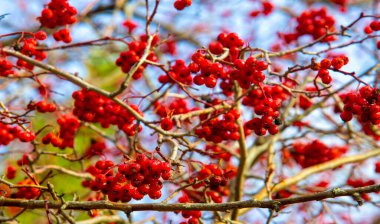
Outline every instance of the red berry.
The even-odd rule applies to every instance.
[[[164,130],[168,131],[172,129],[173,127],[173,121],[169,118],[168,117],[164,118],[161,122],[161,128]]]

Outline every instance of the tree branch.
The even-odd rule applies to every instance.
[[[117,210],[126,212],[143,211],[173,211],[184,210],[221,211],[225,211],[233,209],[246,208],[265,208],[277,210],[282,206],[305,202],[316,201],[331,198],[346,196],[352,196],[359,194],[376,192],[380,191],[380,184],[363,187],[348,189],[334,188],[330,190],[302,196],[290,198],[265,201],[248,200],[244,201],[232,202],[215,204],[199,203],[183,203],[173,204],[151,203],[136,204],[114,203],[107,201],[94,201],[82,202],[72,201],[63,203],[41,200],[9,199],[11,198],[0,197],[0,207],[10,206],[31,209],[45,209],[46,205],[51,209],[74,210],[83,210],[102,209]]]

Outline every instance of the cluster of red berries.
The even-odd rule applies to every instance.
[[[75,134],[78,129],[80,125],[80,121],[74,116],[68,115],[62,115],[57,121],[60,127],[59,131],[57,135],[51,132],[46,135],[42,140],[43,144],[50,144],[50,142],[53,146],[58,147],[61,149],[65,149],[67,147],[73,148],[74,144],[74,140]]]
[[[125,202],[129,202],[131,199],[140,200],[147,194],[151,199],[159,199],[161,196],[161,190],[163,185],[160,179],[167,180],[171,178],[170,169],[170,164],[167,162],[162,162],[154,158],[151,159],[143,154],[137,154],[135,158],[123,163],[117,165],[117,171],[115,175],[112,168],[116,167],[112,161],[98,161],[95,166],[91,166],[86,170],[96,178],[93,180],[86,180],[81,183],[85,187],[89,187],[95,191],[100,191],[108,196],[109,200],[115,202],[120,201]]]
[[[340,70],[344,65],[348,64],[349,60],[347,56],[341,55],[343,56],[335,57],[331,60],[326,58],[322,60],[321,61],[320,63],[316,63],[312,68],[314,70],[318,70],[317,78],[318,76],[324,84],[330,84],[332,81],[332,79],[329,73],[329,70],[327,69]]]
[[[201,72],[195,76],[193,80],[196,85],[205,85],[210,88],[214,88],[216,86],[218,79],[222,80],[220,86],[223,92],[227,97],[233,94],[233,82],[236,80],[243,89],[248,89],[253,84],[257,85],[261,83],[265,80],[265,74],[262,72],[268,68],[268,64],[264,61],[259,61],[253,57],[250,57],[245,60],[239,59],[238,60],[240,49],[244,44],[244,41],[238,37],[237,33],[220,33],[217,41],[210,43],[209,49],[212,54],[219,55],[223,53],[225,48],[229,48],[229,57],[226,59],[234,63],[232,67],[224,66],[220,63],[209,60],[204,52],[198,51],[192,55],[192,61],[189,65],[189,69],[193,73]]]
[[[136,124],[133,124],[135,117],[131,114],[124,108],[114,102],[114,101],[95,92],[83,89],[74,92],[72,96],[75,100],[73,113],[81,120],[94,123],[99,122],[103,128],[107,128],[111,125],[117,125],[119,129],[124,131],[128,136],[134,136],[136,129]],[[131,108],[143,115],[139,110],[136,105],[130,105]],[[139,126],[139,132],[143,129]]]
[[[181,11],[182,10],[187,7],[191,6],[192,2],[192,0],[175,0],[174,5],[174,6],[176,9]]]
[[[14,126],[6,124],[4,124],[0,122],[0,145],[7,145],[12,141],[17,138],[22,142],[30,142],[34,140],[35,138],[35,133],[34,133],[30,131],[25,131],[19,126]]]
[[[191,85],[193,81],[193,79],[191,75],[190,70],[186,65],[185,61],[183,60],[176,60],[174,65],[172,67],[171,65],[170,72],[169,71],[167,75],[160,75],[158,79],[160,83],[166,83],[173,82],[173,80],[177,80],[176,81],[187,85]]]
[[[231,78],[234,80],[238,81],[240,87],[244,89],[246,89],[250,88],[252,84],[258,85],[262,83],[265,79],[265,74],[262,72],[268,68],[268,64],[264,61],[259,61],[253,57],[248,57],[245,61],[238,59],[234,61],[234,66],[235,64],[236,70],[231,71]]]
[[[378,20],[373,20],[369,25],[364,28],[364,32],[367,34],[371,34],[375,31],[379,31],[380,29],[380,21]]]
[[[216,62],[213,62],[207,59],[206,58],[206,54],[203,53],[199,51],[198,51],[192,55],[192,61],[194,61],[189,64],[189,68],[192,74],[197,74],[194,76],[193,80],[194,84],[200,86],[204,85],[209,88],[214,88],[217,84],[218,78],[223,78],[226,74],[223,67],[220,63]],[[198,74],[195,73],[201,72]]]
[[[327,8],[322,8],[318,10],[314,9],[306,10],[299,15],[296,19],[297,21],[296,32],[294,33],[283,34],[283,37],[286,43],[290,43],[296,40],[301,36],[306,35],[311,35],[313,38],[315,40],[323,36],[328,32],[332,32],[335,30],[334,23],[335,25],[335,20],[333,16],[327,14]],[[337,38],[331,35],[326,37],[321,41],[328,42],[333,41]]]
[[[221,159],[228,162],[229,161],[230,161],[232,154],[228,152],[225,150],[224,150],[216,145],[206,145],[205,147],[205,151],[208,152],[210,152],[210,157],[214,159]]]
[[[215,143],[219,143],[225,140],[230,140],[235,141],[239,139],[240,135],[238,129],[238,125],[234,122],[240,117],[240,113],[236,110],[231,110],[224,114],[208,120],[206,116],[200,116],[200,118],[203,122],[201,126],[195,130],[195,134],[200,138],[204,138],[208,141],[211,141]],[[214,112],[211,116],[216,116],[214,115],[219,112]]]
[[[190,111],[194,109],[189,109],[187,101],[184,99],[178,99],[178,98],[170,102],[167,106],[161,102],[156,101],[154,104],[154,107],[155,113],[161,117],[167,117],[172,115],[183,114],[190,112]]]
[[[183,210],[181,211],[180,211],[183,218],[188,219],[188,220],[180,222],[180,224],[197,224],[199,223],[198,219],[201,218],[201,211],[195,210],[186,211],[188,210]],[[191,203],[191,202],[190,198],[186,192],[183,192],[182,196],[178,199],[178,202],[181,203]],[[177,214],[180,212],[176,212]]]
[[[361,179],[357,179],[349,178],[347,181],[347,185],[351,186],[355,188],[361,187],[365,187],[370,185],[374,185],[376,182],[373,180],[369,180],[365,181]],[[364,193],[360,194],[361,197],[362,198],[366,201],[371,201],[371,197],[367,193]]]
[[[36,110],[41,113],[52,112],[56,111],[57,108],[55,104],[54,103],[50,103],[45,101],[40,101],[36,103],[30,102],[32,103],[29,103],[27,108],[30,110]]]
[[[266,134],[268,130],[271,135],[278,134],[279,129],[278,126],[282,123],[279,118],[280,114],[279,110],[281,106],[283,101],[288,98],[289,94],[285,89],[279,86],[263,86],[262,88],[258,88],[251,91],[249,93],[246,97],[243,98],[243,105],[249,106],[253,106],[255,114],[260,116],[262,118],[256,117],[246,122],[245,127],[249,129],[254,131],[256,134],[261,136]]]
[[[367,26],[364,28],[364,32],[369,35],[370,34],[374,32],[372,31],[379,31],[380,29],[380,21],[376,20],[375,20],[371,22],[369,26]],[[380,41],[377,41],[376,44],[377,49],[379,49],[380,51]]]
[[[47,6],[47,7],[42,10],[41,15],[41,16],[37,18],[40,22],[42,26],[52,29],[58,26],[63,26],[73,24],[76,22],[76,17],[77,11],[75,7],[69,5],[68,0],[51,0]]]
[[[6,178],[9,179],[14,179],[16,175],[17,170],[16,169],[15,167],[10,165],[10,166],[7,167],[6,172]]]
[[[65,28],[63,29],[61,29],[54,33],[53,34],[53,38],[57,41],[63,41],[65,43],[71,43],[72,41],[72,39],[69,29]]]
[[[217,38],[217,41],[209,44],[209,48],[210,52],[216,55],[221,55],[224,51],[223,47],[224,48],[228,48],[229,51],[230,61],[233,61],[239,57],[240,50],[243,45],[244,45],[244,41],[235,33],[220,33]]]
[[[272,13],[273,9],[274,9],[274,5],[269,1],[268,1],[264,0],[266,1],[261,1],[261,9],[259,10],[254,10],[250,12],[250,16],[252,17],[256,17],[260,15],[260,14],[264,14],[262,15],[266,16]]]
[[[351,120],[355,114],[357,118],[361,123],[370,123],[374,125],[380,125],[380,93],[379,89],[368,86],[365,86],[360,89],[358,93],[352,92],[341,94],[340,97],[344,104],[343,110],[340,115],[341,119],[346,122]],[[337,112],[340,110],[336,106],[335,111]]]
[[[73,24],[77,21],[76,18],[77,11],[75,7],[69,5],[68,0],[51,0],[47,7],[42,10],[41,16],[37,18],[40,22],[42,26],[52,29],[59,26],[64,26]],[[69,43],[72,41],[69,30],[66,28],[54,32],[53,36],[56,41],[64,41],[65,43]]]
[[[40,195],[40,191],[38,188],[34,188],[20,187],[22,188],[18,188],[17,187],[18,191],[10,196],[13,198],[18,198],[33,199],[39,196]],[[17,185],[36,185],[32,179],[28,178],[17,183]]]
[[[13,66],[12,62],[8,61],[5,57],[0,56],[0,76],[2,76],[6,77],[10,75],[14,75],[15,73],[16,72],[12,69],[13,67]]]
[[[101,156],[104,155],[104,151],[106,148],[106,144],[104,140],[105,139],[101,139],[93,140],[92,138],[90,146],[86,149],[85,154],[88,158],[90,158],[97,155],[97,156]]]
[[[46,37],[46,33],[43,31],[37,31],[39,32],[35,33],[33,37],[25,38],[22,39],[22,44],[18,46],[20,52],[30,57],[34,57],[36,60],[40,61],[44,60],[47,56],[46,52],[39,50],[36,49],[39,40],[45,40],[47,36]],[[20,59],[18,59],[16,63],[19,66],[27,69],[32,70],[34,66]]]
[[[380,127],[380,93],[379,89],[368,86],[364,86],[358,92],[350,92],[338,95],[342,100],[344,104],[343,111],[339,109],[338,105],[335,106],[334,111],[340,114],[341,119],[346,122],[352,120],[354,114],[362,126],[364,133],[372,137],[377,140],[380,140],[380,135],[377,131]]]
[[[173,73],[168,74],[171,78],[183,83],[188,84],[193,83],[200,86],[204,85],[209,88],[213,88],[217,85],[218,79],[224,80],[220,85],[226,95],[232,94],[233,80],[239,80],[241,77],[239,71],[233,78],[230,74],[232,69],[218,62],[214,62],[210,59],[210,55],[204,50],[198,50],[191,57],[192,62],[187,67],[183,61],[177,61],[173,71]],[[228,50],[228,56],[225,60],[233,62],[239,57],[240,49],[244,45],[244,41],[235,33],[222,33],[218,35],[217,41],[211,42],[209,45],[209,52],[215,55],[219,55],[225,52],[226,47]],[[258,63],[257,67],[253,66],[249,69],[253,73],[255,69],[263,67],[262,62]],[[160,80],[161,83],[169,82],[169,78],[161,75]],[[192,79],[190,75],[191,73],[195,75]],[[255,77],[252,79],[259,79]]]
[[[329,161],[338,158],[349,150],[347,146],[336,146],[330,147],[325,144],[319,140],[315,140],[309,143],[297,142],[292,143],[292,149],[290,152],[295,161],[304,168],[308,167]]]
[[[121,67],[121,68],[124,73],[128,73],[134,64],[135,64],[139,61],[141,56],[143,55],[145,50],[147,46],[147,36],[145,35],[141,35],[139,41],[137,40],[130,42],[128,45],[129,48],[128,51],[121,52],[115,63],[117,66]],[[140,67],[139,66],[134,74],[132,74],[132,78],[136,80],[140,79],[145,68],[148,64],[147,63],[143,63]],[[153,53],[155,52],[150,52],[148,56],[147,55],[147,60],[155,62],[157,61],[157,56]],[[158,35],[154,35],[151,45],[152,47],[158,44],[159,40],[159,39]]]
[[[375,171],[376,173],[380,173],[380,161],[378,162],[376,162],[375,165]]]
[[[222,196],[228,196],[230,193],[228,186],[228,180],[233,178],[236,174],[236,168],[228,168],[223,169],[219,167],[215,164],[210,164],[202,167],[202,169],[189,178],[188,182],[193,184],[194,180],[202,181],[191,186],[195,189],[200,189],[202,186],[202,192],[197,191],[193,192],[189,191],[185,192],[192,197],[193,201],[200,202],[197,196],[200,192],[203,196],[205,192],[207,196],[210,197],[213,202],[218,203],[222,203]],[[191,196],[194,195],[194,197]]]
[[[175,99],[167,106],[166,106],[159,102],[158,101],[154,103],[155,112],[161,117],[163,118],[161,122],[161,128],[165,130],[171,130],[173,127],[173,121],[170,117],[173,115],[180,114],[184,114],[189,112],[190,111],[195,109],[196,108],[190,109],[189,110],[186,100],[182,99]]]
[[[20,159],[18,160],[17,161],[17,165],[20,166],[29,165],[31,160],[31,159],[27,153],[24,153]]]

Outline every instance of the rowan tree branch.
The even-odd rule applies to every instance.
[[[8,206],[13,207],[17,207],[31,209],[45,209],[47,205],[51,209],[74,210],[81,210],[104,209],[124,211],[129,213],[137,211],[168,211],[191,210],[214,211],[227,211],[232,209],[247,208],[265,208],[279,210],[280,206],[295,204],[305,202],[324,200],[323,199],[347,196],[354,196],[358,194],[376,192],[380,191],[380,184],[370,186],[348,189],[334,188],[326,191],[290,198],[264,201],[250,200],[215,204],[199,203],[182,203],[174,204],[152,203],[133,204],[117,203],[106,201],[90,201],[86,202],[70,201],[64,203],[41,200],[35,200],[15,199],[0,197],[0,207],[4,207]]]

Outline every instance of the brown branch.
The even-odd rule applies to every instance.
[[[323,200],[329,198],[348,196],[352,197],[358,194],[376,192],[380,191],[380,184],[363,187],[348,189],[334,188],[330,190],[307,195],[290,198],[265,201],[248,200],[244,201],[232,202],[215,204],[201,203],[183,203],[173,204],[151,203],[134,204],[118,203],[114,203],[107,201],[94,201],[82,202],[72,201],[64,203],[41,200],[12,199],[10,198],[0,197],[0,207],[5,207],[7,206],[31,209],[45,209],[46,205],[51,209],[74,210],[81,210],[104,209],[124,211],[130,213],[136,211],[160,211],[164,212],[166,211],[191,210],[214,211],[227,211],[232,209],[247,208],[265,208],[279,210],[280,206],[288,205],[306,202]]]
[[[35,168],[35,172],[33,173],[39,174],[37,173],[42,173],[48,170],[55,170],[62,173],[76,177],[82,178],[93,179],[95,178],[90,174],[89,173],[77,172],[72,170],[66,169],[66,168],[54,165],[44,165],[46,166],[37,167]]]

